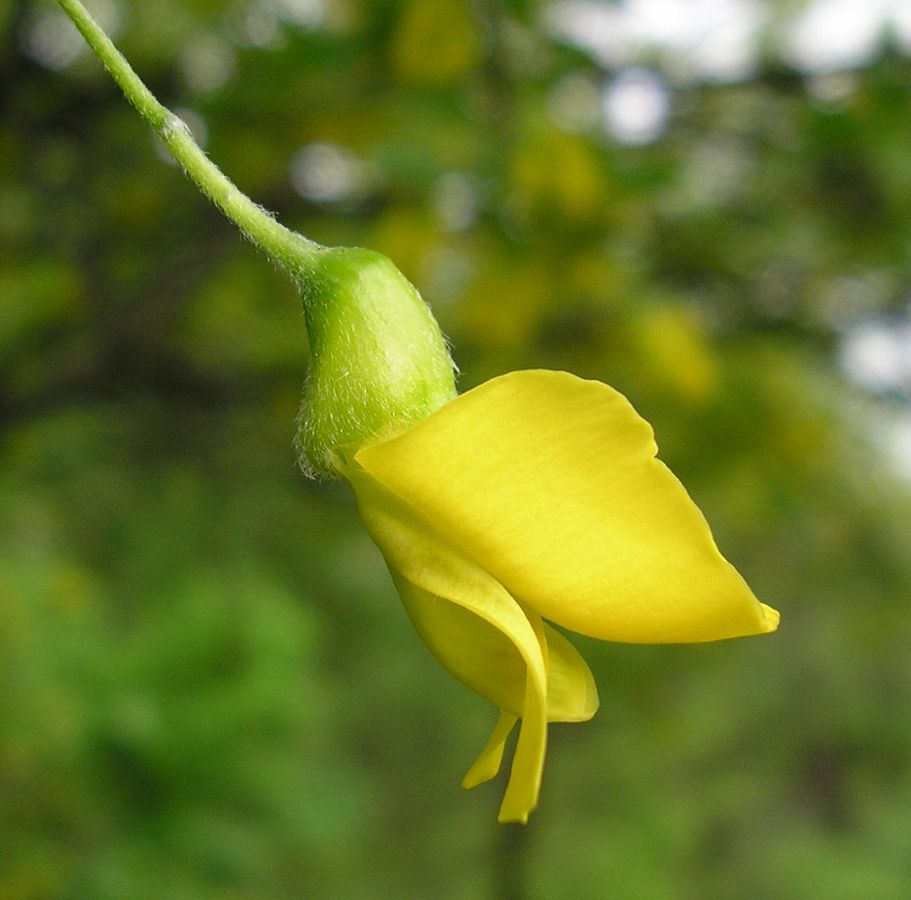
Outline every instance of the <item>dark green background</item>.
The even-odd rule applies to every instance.
[[[551,35],[541,2],[328,1],[322,22],[294,22],[264,2],[113,0],[97,8],[142,76],[166,104],[202,117],[208,152],[240,186],[291,226],[324,243],[365,245],[389,254],[422,291],[451,339],[463,389],[516,367],[562,367],[620,388],[655,427],[662,453],[707,514],[722,549],[783,620],[778,635],[695,647],[633,647],[576,640],[595,671],[603,706],[591,724],[553,727],[540,807],[526,829],[495,824],[502,782],[464,794],[457,782],[486,738],[495,713],[440,670],[412,631],[344,485],[307,482],[296,469],[291,440],[308,351],[298,301],[290,284],[181,178],[90,55],[66,56],[75,44],[50,3],[10,2],[0,7],[0,888],[1,900],[358,898],[903,899],[911,886],[911,488],[896,476],[883,445],[891,424],[910,415],[907,379],[875,394],[851,384],[838,364],[843,344],[867,321],[907,326],[911,252],[911,61],[888,43],[836,91],[787,67],[770,45],[753,76],[735,83],[672,80],[669,128],[652,144],[622,145],[595,122],[561,129],[560,107],[617,75]],[[330,163],[307,196],[293,190],[290,172],[322,158]],[[330,191],[340,170],[350,190]]]

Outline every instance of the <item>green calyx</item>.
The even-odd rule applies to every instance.
[[[389,436],[428,415],[456,396],[453,365],[439,327],[418,292],[386,256],[361,248],[327,249],[308,261],[307,274],[300,284],[311,349],[311,361],[299,420],[298,445],[303,471],[314,477],[337,477],[346,457],[357,447],[375,438]]]

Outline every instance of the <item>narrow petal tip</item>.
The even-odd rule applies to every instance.
[[[533,808],[521,814],[511,811],[504,812],[502,809],[497,817],[500,824],[514,824],[527,825],[529,816]]]
[[[461,784],[462,789],[469,790],[492,779],[498,774],[502,759],[507,738],[518,719],[515,715],[501,711],[499,719],[490,738],[477,759],[463,778]]]
[[[761,611],[762,615],[763,633],[770,633],[777,630],[780,622],[780,613],[768,605],[760,603]]]

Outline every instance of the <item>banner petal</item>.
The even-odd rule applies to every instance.
[[[639,643],[706,641],[774,631],[778,613],[759,603],[737,571],[720,554],[705,519],[675,476],[658,458],[652,430],[622,395],[605,385],[561,372],[536,370],[510,373],[465,393],[396,437],[362,447],[354,456],[358,465],[419,513],[437,534],[444,534],[526,606],[565,628],[600,639]]]

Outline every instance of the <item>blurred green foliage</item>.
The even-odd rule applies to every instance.
[[[867,323],[907,328],[911,254],[911,60],[888,42],[859,70],[805,75],[768,50],[751,76],[731,82],[678,78],[644,55],[664,83],[672,114],[655,140],[626,144],[604,127],[598,93],[619,74],[546,26],[557,4],[526,0],[468,4],[455,0],[109,1],[93,7],[152,89],[203,133],[208,152],[241,187],[295,228],[324,243],[365,245],[389,254],[431,301],[463,371],[463,389],[514,367],[562,367],[618,386],[655,426],[663,455],[707,513],[721,546],[764,600],[783,612],[781,632],[768,638],[694,647],[631,647],[583,642],[602,692],[602,710],[590,725],[553,728],[541,807],[526,830],[496,826],[497,784],[462,794],[457,781],[485,738],[494,714],[440,671],[414,636],[342,486],[306,482],[296,470],[291,443],[307,348],[292,286],[234,232],[180,175],[49,3],[17,0],[0,7],[0,899],[64,898],[628,898],[906,898],[911,880],[911,492],[891,437],[910,415],[908,378],[868,391],[845,375],[844,350]]]

